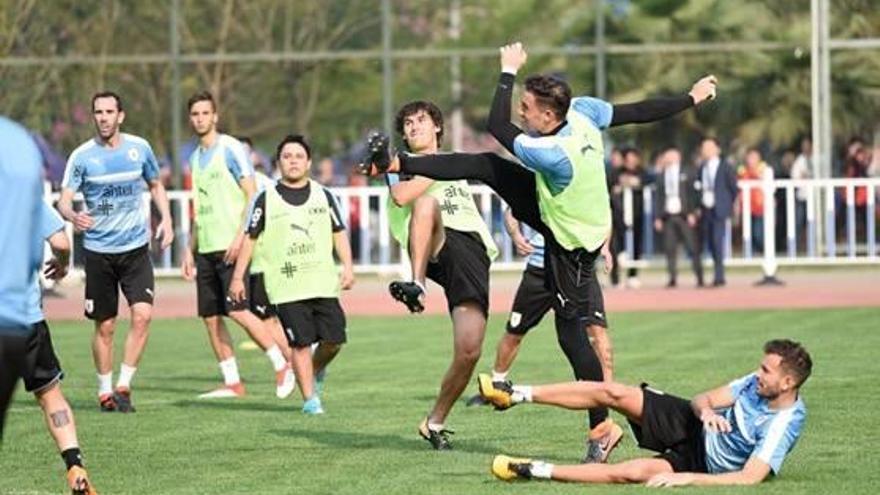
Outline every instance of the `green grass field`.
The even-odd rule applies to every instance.
[[[307,417],[300,413],[301,399],[276,400],[268,361],[256,351],[237,352],[249,395],[244,400],[198,401],[196,395],[218,384],[220,376],[199,320],[155,321],[149,347],[134,383],[136,415],[102,414],[97,409],[89,342],[92,330],[87,322],[52,324],[54,343],[67,373],[63,388],[76,413],[80,440],[93,481],[102,493],[201,493],[415,494],[586,493],[585,487],[542,482],[508,484],[494,480],[488,468],[495,453],[527,454],[560,462],[575,462],[582,454],[584,417],[582,413],[529,405],[498,414],[486,408],[466,408],[460,401],[449,419],[456,451],[437,453],[416,435],[416,426],[429,408],[451,353],[449,322],[443,317],[350,318],[349,343],[332,367],[325,386],[325,416]],[[687,489],[689,493],[876,493],[880,484],[880,457],[876,456],[880,377],[880,309],[840,310],[659,313],[631,313],[612,316],[617,379],[630,383],[646,382],[685,397],[751,371],[759,361],[763,341],[780,335],[803,341],[814,357],[814,374],[803,390],[809,413],[806,431],[777,479],[756,488]],[[9,414],[1,458],[0,493],[64,493],[63,466],[32,397],[19,390]],[[550,318],[529,336],[512,374],[521,383],[569,380],[569,369],[557,348]],[[504,316],[492,317],[480,370],[490,368]],[[642,455],[628,434],[613,459],[620,460]],[[590,487],[593,492],[631,493],[643,487]]]

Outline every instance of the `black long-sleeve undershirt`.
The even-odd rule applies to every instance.
[[[664,119],[694,106],[694,101],[690,95],[686,94],[672,97],[653,98],[633,103],[613,105],[612,117],[610,127],[635,123],[647,123]],[[509,151],[513,153],[513,144],[517,136],[524,132],[511,122],[511,106],[512,92],[515,78],[513,74],[502,72],[499,78],[489,115],[487,127],[489,132]]]

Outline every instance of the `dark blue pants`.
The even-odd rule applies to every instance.
[[[713,209],[703,210],[701,221],[702,227],[703,239],[713,260],[714,268],[714,284],[725,283],[724,270],[724,255],[726,227],[726,219],[717,217]]]

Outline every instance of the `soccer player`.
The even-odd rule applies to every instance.
[[[43,240],[41,236],[40,213],[42,206],[42,193],[41,174],[42,158],[36,145],[25,128],[0,115],[0,258],[3,262],[3,268],[0,272],[0,439],[2,439],[6,411],[18,380],[24,372],[27,341],[32,331],[27,313],[30,297],[29,290],[33,281],[35,271],[39,269],[43,256]]]
[[[799,394],[800,388],[811,374],[812,362],[810,355],[799,343],[788,340],[771,340],[764,345],[764,356],[757,370],[728,384],[698,395],[690,401],[657,391],[644,384],[640,388],[616,383],[577,382],[540,386],[522,386],[493,382],[487,374],[479,377],[481,393],[501,410],[525,401],[574,409],[592,408],[600,405],[611,408],[626,416],[640,447],[659,453],[654,458],[641,458],[608,465],[560,465],[499,455],[493,461],[492,471],[499,479],[533,478],[590,483],[645,483],[649,486],[757,484],[771,474],[778,475],[785,457],[794,446],[802,431],[806,415],[806,408]]]
[[[211,93],[205,91],[194,94],[188,101],[190,123],[199,140],[199,144],[193,152],[189,161],[192,170],[195,212],[189,249],[185,251],[182,262],[182,273],[187,280],[196,280],[199,317],[203,318],[209,338],[224,379],[224,386],[199,396],[201,398],[237,398],[245,394],[234,353],[231,337],[222,320],[226,314],[244,328],[256,344],[264,351],[271,362],[276,376],[276,394],[280,399],[289,396],[296,384],[290,365],[263,322],[250,311],[246,296],[242,300],[234,301],[226,298],[235,262],[245,236],[246,207],[256,192],[253,168],[240,142],[230,136],[217,131],[218,114],[215,101]]]
[[[76,493],[95,493],[84,467],[72,410],[61,390],[62,370],[54,351],[48,326],[42,311],[41,290],[36,272],[29,290],[30,299],[26,313],[33,330],[28,340],[25,369],[23,376],[26,391],[33,393],[43,411],[48,429],[56,444],[66,465],[68,485]],[[59,281],[66,275],[69,261],[70,243],[64,230],[64,222],[55,210],[43,201],[40,216],[41,237],[49,243],[53,256],[46,264],[45,275],[51,280]]]
[[[328,190],[309,178],[311,163],[311,148],[301,135],[287,135],[278,146],[276,156],[282,176],[276,186],[258,194],[249,222],[248,235],[242,245],[229,288],[229,295],[234,304],[242,303],[246,295],[244,280],[255,244],[261,241],[267,251],[264,261],[264,280],[269,299],[275,308],[293,351],[293,362],[304,403],[302,411],[307,414],[320,414],[324,412],[320,397],[320,385],[314,382],[315,375],[321,373],[337,355],[346,340],[346,320],[338,299],[340,289],[349,290],[355,282],[350,246],[335,198]],[[342,264],[342,272],[338,275],[333,256],[334,249]],[[319,341],[313,357],[311,345]]]
[[[427,277],[443,287],[453,325],[454,352],[452,361],[442,381],[439,394],[430,413],[419,425],[419,434],[437,450],[451,449],[445,421],[456,400],[460,397],[469,382],[481,353],[489,307],[489,267],[497,252],[497,248],[475,204],[466,181],[435,181],[426,177],[389,174],[385,177],[390,188],[389,225],[393,236],[410,254],[412,269],[412,281],[396,281],[389,286],[392,296],[405,304],[413,312],[422,312]],[[443,134],[443,117],[439,108],[429,101],[414,101],[403,106],[396,115],[396,128],[410,152],[416,154],[437,154]]]
[[[155,236],[162,239],[161,248],[166,249],[174,239],[167,195],[159,177],[159,166],[149,143],[142,138],[119,131],[126,117],[121,97],[108,91],[95,94],[91,100],[96,136],[76,148],[68,160],[62,184],[62,192],[57,206],[62,216],[84,234],[85,272],[85,316],[94,321],[95,331],[92,347],[98,382],[98,400],[101,411],[135,412],[131,397],[131,383],[147,343],[154,297],[154,278],[152,262],[149,255],[149,224],[147,204],[142,199],[145,181],[162,216]],[[115,390],[112,385],[113,345],[120,288],[130,305],[131,321]],[[85,210],[76,212],[71,205],[76,191],[81,191],[85,199]]]
[[[528,58],[520,43],[501,47],[502,72],[489,116],[489,131],[521,161],[522,165],[504,159],[492,153],[472,154],[453,153],[440,156],[408,156],[403,154],[391,159],[387,153],[387,139],[373,136],[369,142],[368,172],[397,171],[445,180],[470,179],[480,180],[491,187],[508,203],[514,216],[539,231],[547,242],[545,257],[547,287],[555,294],[554,309],[558,335],[564,336],[561,345],[569,360],[578,362],[578,379],[602,381],[604,372],[614,369],[601,289],[595,275],[594,263],[611,230],[610,204],[605,177],[601,130],[610,126],[659,120],[701,103],[715,94],[715,77],[709,76],[698,81],[688,94],[677,97],[654,99],[632,104],[615,105],[590,97],[571,98],[571,88],[564,82],[552,76],[533,76],[527,79],[519,110],[520,117],[533,135],[527,134],[510,122],[511,95],[515,74]],[[603,463],[622,437],[621,428],[608,418],[607,409],[599,407],[591,411],[586,461]],[[594,335],[595,351],[587,337],[588,333]]]

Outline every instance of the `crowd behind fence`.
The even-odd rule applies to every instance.
[[[727,225],[725,266],[795,265],[878,264],[878,195],[880,191],[880,178],[838,179],[739,181],[741,201],[736,213]],[[392,273],[405,271],[407,257],[390,235],[387,216],[388,188],[380,186],[332,188],[348,227],[357,271],[361,273]],[[653,228],[654,210],[654,186],[647,186],[639,190],[624,189],[625,254],[618,260],[622,267],[661,266],[664,258],[661,245]],[[172,247],[162,253],[153,246],[155,272],[160,276],[180,276],[180,255],[188,244],[192,212],[190,191],[177,190],[168,192],[176,237]],[[478,207],[500,247],[500,256],[493,265],[494,270],[520,270],[523,260],[517,256],[503,221],[504,203],[485,185],[473,185],[471,189]],[[764,202],[763,223],[763,244],[756,246],[750,191],[755,188],[762,188],[765,196],[774,200]],[[81,236],[68,224],[68,233],[75,241],[71,263],[75,268],[82,266],[83,254]],[[643,194],[643,215],[633,215],[633,194]],[[636,229],[641,229],[641,256],[636,260],[634,242]],[[156,223],[155,209],[147,208],[151,215],[151,225]],[[75,202],[77,209],[83,205],[79,195]],[[145,193],[143,201],[149,202],[149,195]],[[639,225],[632,220],[641,216]],[[56,193],[49,199],[58,200]]]

